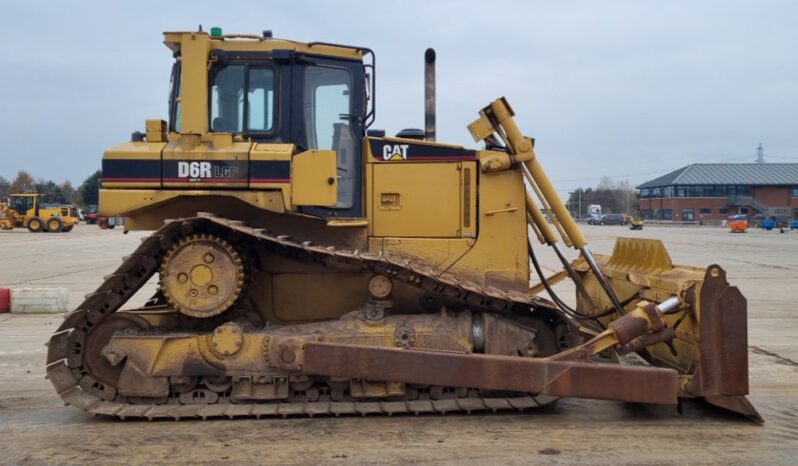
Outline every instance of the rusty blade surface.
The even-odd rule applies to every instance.
[[[726,396],[747,395],[749,391],[748,380],[747,308],[746,300],[736,287],[730,287],[726,280],[724,271],[719,266],[711,265],[708,269],[701,292],[701,331],[701,394]]]
[[[704,397],[707,402],[725,409],[743,414],[758,422],[765,422],[762,417],[745,396],[749,394],[747,323],[747,301],[738,288],[729,286],[724,270],[716,265],[710,265],[707,269],[700,296],[700,335],[700,360],[697,371],[687,389],[692,395]]]
[[[550,359],[436,352],[317,342],[305,343],[303,369],[304,374],[435,385],[468,387],[488,390],[500,390],[535,393],[557,396],[613,400],[631,402],[670,404],[677,404],[677,374],[676,370],[650,367],[554,361]]]

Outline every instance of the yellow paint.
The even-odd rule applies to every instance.
[[[335,206],[337,202],[337,171],[336,152],[332,150],[309,150],[295,155],[291,161],[292,206]]]
[[[209,36],[204,33],[181,34],[179,47],[181,68],[181,92],[180,101],[182,106],[181,133],[188,134],[196,134],[200,135],[208,132],[208,56],[211,49]]]
[[[145,121],[145,133],[146,141],[152,143],[165,142],[167,137],[166,132],[166,123],[164,120],[156,119],[149,119]]]
[[[479,230],[474,246],[449,269],[452,273],[469,277],[472,280],[501,288],[527,292],[529,284],[529,273],[526,237],[527,225],[525,206],[525,190],[520,172],[515,170],[480,175],[479,186]]]
[[[398,164],[382,164],[374,166],[374,180],[373,219],[375,236],[433,237],[456,237],[461,235],[460,163],[405,163]]]
[[[266,143],[255,143],[250,153],[250,162],[273,160],[280,160],[291,161],[295,148],[294,144]],[[263,182],[255,180],[250,182],[250,189],[257,189],[280,190],[284,204],[288,209],[292,205],[291,196],[291,184],[284,182]]]
[[[194,206],[196,211],[213,210],[206,207],[208,201],[202,198],[226,198],[232,201],[240,201],[259,209],[281,213],[285,210],[280,193],[272,191],[192,190],[126,189],[100,189],[100,211],[103,215],[114,216],[128,216],[141,214],[145,211],[152,211],[152,215],[159,215],[156,209],[160,209],[170,202],[185,200]],[[161,224],[164,217],[160,217]]]
[[[207,32],[177,31],[164,33],[164,43],[173,51],[178,51],[185,47],[188,41],[195,41],[206,44],[207,47],[225,50],[252,51],[292,50],[298,52],[320,55],[325,55],[353,59],[359,59],[364,55],[358,48],[346,46],[317,45],[282,39],[271,39],[265,40],[257,36],[251,35],[247,37],[235,38],[232,34],[217,38],[211,38]]]

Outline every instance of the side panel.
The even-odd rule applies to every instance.
[[[375,236],[420,237],[458,237],[461,233],[461,181],[460,177],[461,167],[459,163],[403,163],[374,165],[373,232]]]
[[[250,154],[250,188],[258,190],[280,190],[285,206],[289,210],[291,205],[291,186],[290,179],[292,154],[295,146],[291,144],[269,143],[256,143]]]
[[[161,188],[161,152],[167,144],[162,142],[151,143],[147,142],[129,142],[115,146],[104,153],[102,163],[102,183],[104,188]]]
[[[164,150],[162,163],[163,179],[163,186],[167,188],[191,188],[195,189],[216,188],[247,188],[249,183],[249,154],[252,143],[246,142],[233,142],[228,147],[218,148],[208,143],[202,143],[191,149],[185,149],[177,142],[170,142]]]
[[[479,233],[475,245],[458,261],[450,268],[451,272],[467,277],[479,283],[527,293],[529,286],[529,261],[525,236],[528,232],[526,219],[524,182],[520,171],[513,170],[480,175],[479,186]]]

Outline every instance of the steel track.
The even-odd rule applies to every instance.
[[[540,407],[556,399],[549,396],[534,396],[484,397],[475,390],[467,390],[468,395],[460,398],[400,400],[338,401],[281,401],[234,403],[222,395],[215,404],[178,404],[174,396],[165,404],[136,404],[116,400],[115,387],[110,387],[95,379],[84,366],[85,337],[91,330],[116,311],[157,272],[165,251],[181,237],[195,232],[213,229],[235,237],[239,240],[256,242],[267,251],[289,259],[343,269],[384,275],[428,292],[438,293],[469,306],[497,313],[503,313],[540,308],[554,309],[552,304],[541,298],[521,293],[480,286],[449,274],[438,274],[433,269],[406,261],[366,252],[342,250],[315,245],[309,242],[298,243],[285,236],[276,236],[265,230],[249,228],[241,222],[219,218],[209,213],[197,217],[169,221],[152,235],[142,240],[142,244],[92,293],[87,295],[81,305],[68,315],[48,343],[47,376],[64,402],[94,415],[107,415],[121,418],[174,419],[226,417],[304,416],[355,414],[407,414],[523,410]]]

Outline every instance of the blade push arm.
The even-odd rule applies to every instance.
[[[506,169],[520,164],[526,180],[541,199],[553,223],[557,228],[566,244],[580,251],[596,277],[616,312],[622,315],[626,312],[599,267],[588,247],[584,236],[557,193],[555,188],[536,156],[534,149],[534,140],[523,135],[513,119],[514,112],[504,97],[496,100],[480,111],[480,118],[471,123],[468,128],[476,142],[483,140],[491,144],[496,142],[495,134],[502,140],[506,149],[506,160],[494,160],[494,166]],[[526,206],[534,229],[539,239],[554,248],[560,258],[564,259],[555,237],[551,231],[545,218],[537,207],[530,193],[527,193]],[[483,170],[492,171],[492,167],[482,164]],[[571,266],[564,261],[566,269]],[[497,155],[499,159],[503,156]]]

